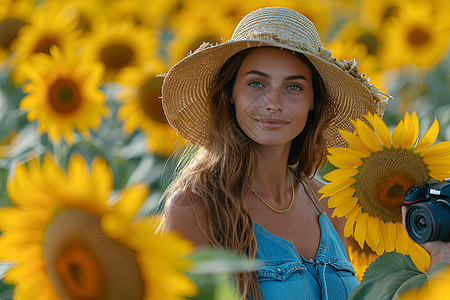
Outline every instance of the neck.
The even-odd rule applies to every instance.
[[[255,171],[252,184],[252,188],[268,197],[277,201],[283,203],[291,200],[290,193],[291,189],[289,180],[286,173],[286,169],[290,146],[288,145],[283,146],[264,147],[256,146],[255,149],[258,160],[258,164]]]

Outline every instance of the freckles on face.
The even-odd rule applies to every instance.
[[[254,50],[245,58],[237,74],[233,90],[232,101],[235,105],[237,121],[242,130],[252,139],[259,144],[275,145],[280,144],[288,144],[304,129],[309,111],[314,109],[314,101],[311,70],[308,65],[290,51],[272,47],[262,47]]]

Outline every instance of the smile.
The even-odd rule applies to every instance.
[[[258,124],[267,129],[277,129],[283,127],[287,124],[290,122],[288,122],[283,120],[267,118],[262,118],[264,119],[257,119],[255,120],[259,123]]]

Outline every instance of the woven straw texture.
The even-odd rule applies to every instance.
[[[231,57],[238,52],[251,47],[272,46],[289,50],[304,54],[316,68],[323,80],[327,90],[335,105],[335,111],[330,110],[325,113],[332,116],[332,123],[324,132],[328,147],[347,147],[347,142],[338,134],[338,129],[353,131],[353,127],[349,120],[359,118],[368,112],[376,113],[382,116],[387,103],[386,95],[382,93],[374,86],[368,83],[365,77],[358,72],[358,63],[354,61],[339,61],[331,56],[331,52],[322,47],[318,33],[313,24],[301,14],[290,9],[278,7],[260,8],[245,16],[237,26],[231,39],[227,42],[216,45],[205,44],[170,69],[165,76],[162,93],[163,107],[168,121],[178,133],[192,143],[204,145],[208,142],[210,129],[210,101],[208,97],[211,85],[224,63]]]

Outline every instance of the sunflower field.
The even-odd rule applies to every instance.
[[[428,261],[400,226],[399,207],[406,185],[450,176],[450,107],[450,2],[445,0],[167,0],[0,0],[0,262],[0,299],[239,299],[231,280],[233,272],[254,269],[254,262],[243,261],[228,253],[193,249],[192,244],[176,234],[161,234],[161,196],[178,166],[178,156],[192,147],[166,122],[160,99],[164,74],[175,64],[204,42],[217,43],[227,41],[241,18],[251,11],[264,6],[285,6],[301,12],[316,25],[324,45],[337,59],[358,60],[360,72],[385,93],[392,96],[382,119],[372,115],[366,116],[365,121],[353,120],[356,132],[341,132],[350,148],[330,150],[329,163],[318,174],[331,183],[323,192],[334,206],[336,216],[347,216],[346,234],[349,238],[349,255],[360,280],[370,263],[384,253],[394,251],[410,255],[418,270],[423,272]],[[384,178],[390,184],[384,192],[391,201],[388,206],[358,192],[372,167],[390,159],[393,152],[411,166],[411,177],[380,172],[376,179]],[[449,271],[443,270],[428,285],[437,287],[433,300],[448,294]],[[427,298],[425,290],[406,291],[402,299]],[[338,193],[353,200],[344,203]],[[372,190],[384,193],[373,184]]]

